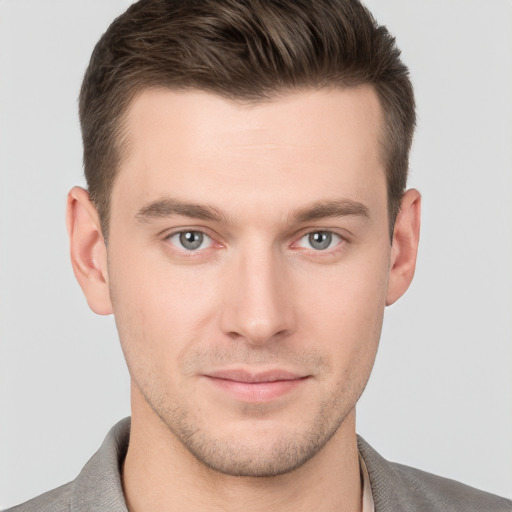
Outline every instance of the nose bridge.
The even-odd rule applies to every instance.
[[[293,318],[292,303],[290,295],[290,285],[283,256],[271,246],[259,243],[240,251],[233,259],[231,264],[226,301],[224,305],[223,318],[223,330],[231,335],[242,337],[252,345],[263,344],[277,337],[281,337],[293,330]]]

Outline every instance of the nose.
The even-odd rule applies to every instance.
[[[238,255],[230,264],[230,268],[225,275],[225,290],[223,309],[221,317],[221,329],[232,338],[245,340],[249,345],[260,346],[287,336],[295,329],[295,317],[293,303],[293,287],[287,271],[286,264],[279,255],[268,249],[267,250],[253,251]]]

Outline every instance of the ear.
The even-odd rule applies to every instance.
[[[421,195],[416,189],[410,189],[405,193],[401,202],[401,207],[396,219],[391,250],[390,267],[386,301],[386,305],[391,305],[403,295],[408,288],[414,276],[419,239],[421,210]]]
[[[75,187],[68,193],[66,217],[67,227],[70,240],[70,251],[71,261],[74,273],[85,295],[90,308],[96,313],[102,315],[107,315],[112,313],[108,280],[107,259],[107,252],[101,229],[98,212],[90,200],[88,192],[81,187]]]

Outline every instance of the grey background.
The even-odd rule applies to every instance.
[[[412,159],[411,185],[421,189],[424,199],[424,218],[417,276],[407,295],[387,311],[376,367],[358,410],[358,431],[384,456],[512,498],[512,98],[512,2],[508,0],[373,0],[366,2],[377,18],[396,35],[416,88],[419,122]],[[0,508],[10,506],[74,478],[114,422],[129,414],[129,383],[112,318],[99,317],[90,312],[70,269],[64,219],[65,196],[71,185],[84,183],[81,172],[81,146],[76,110],[77,91],[94,43],[115,16],[128,7],[129,0],[0,0]]]

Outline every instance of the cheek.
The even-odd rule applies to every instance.
[[[169,374],[182,358],[202,336],[214,319],[216,308],[215,301],[216,295],[211,285],[213,277],[204,272],[200,275],[191,267],[172,267],[164,262],[147,261],[138,266],[136,254],[132,253],[130,258],[111,258],[109,268],[111,296],[115,318],[121,342],[130,370],[143,369],[146,374],[150,367],[157,374]]]
[[[332,363],[338,373],[355,371],[369,374],[377,351],[385,306],[387,282],[387,258],[378,253],[372,257],[362,258],[358,261],[351,261],[346,264],[330,269],[319,280],[318,275],[310,281],[302,281],[302,290],[297,293],[307,298],[307,302],[303,301],[300,317],[309,320],[302,328],[308,332],[308,338],[322,344],[323,348],[330,352]]]

